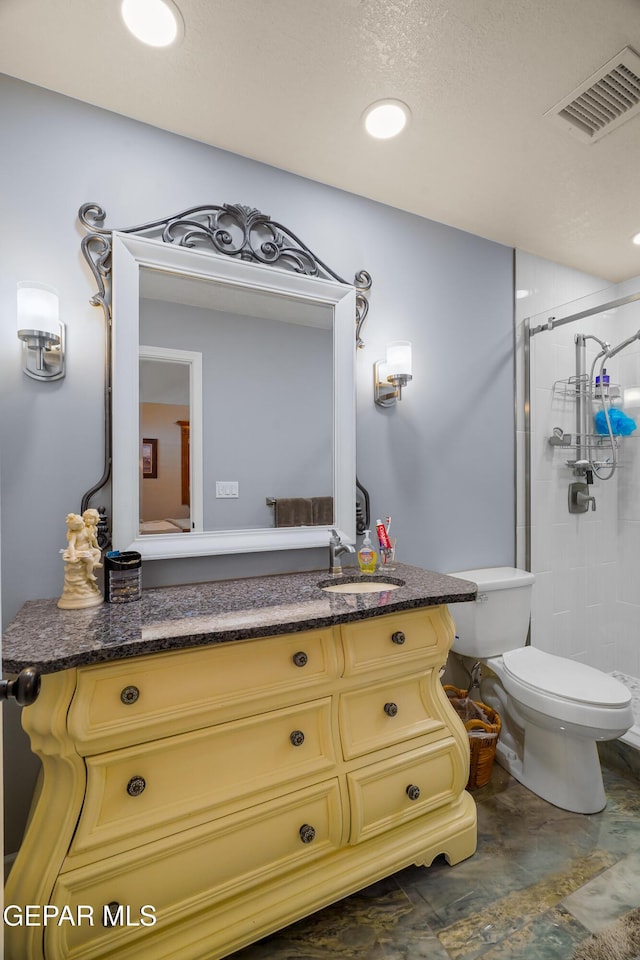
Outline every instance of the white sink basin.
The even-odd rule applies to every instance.
[[[320,588],[325,592],[355,594],[380,592],[397,589],[405,583],[400,580],[392,581],[384,579],[364,578],[356,581],[337,582],[327,581],[319,583]]]

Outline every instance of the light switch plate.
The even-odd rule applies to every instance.
[[[239,498],[239,481],[216,481],[216,492],[215,494],[216,498]]]

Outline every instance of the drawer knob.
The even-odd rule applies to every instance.
[[[384,706],[384,712],[390,717],[395,717],[398,712],[398,707],[396,703],[392,702],[387,702]]]
[[[397,645],[401,645],[405,643],[406,637],[403,631],[397,631],[393,633],[391,638],[393,643]]]
[[[310,843],[314,840],[316,833],[315,829],[311,825],[303,824],[300,828],[299,833],[301,841],[306,844]]]
[[[293,656],[293,660],[294,664],[298,667],[303,667],[307,664],[308,660],[307,654],[303,651],[297,651]]]
[[[140,693],[139,689],[133,685],[126,686],[121,692],[120,697],[123,704],[128,705],[135,703],[139,697]]]
[[[305,739],[304,734],[301,730],[294,730],[290,735],[290,740],[293,746],[296,747],[301,746],[304,742]]]
[[[410,800],[414,801],[420,798],[420,788],[416,785],[410,784],[406,789],[406,793]]]
[[[145,779],[140,776],[135,776],[130,779],[126,789],[128,794],[133,797],[136,797],[142,794],[145,789],[146,785]]]

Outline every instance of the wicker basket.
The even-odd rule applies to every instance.
[[[480,788],[488,783],[490,779],[496,752],[497,743],[501,729],[501,719],[498,713],[486,704],[476,701],[491,722],[486,723],[478,719],[466,720],[455,701],[468,698],[468,692],[451,685],[444,685],[444,689],[452,705],[464,723],[465,729],[469,732],[473,731],[484,732],[487,736],[475,734],[469,737],[470,755],[470,771],[467,786],[469,790]]]

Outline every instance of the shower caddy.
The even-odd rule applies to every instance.
[[[591,485],[594,475],[601,480],[611,479],[617,467],[617,453],[620,437],[613,434],[610,425],[608,434],[601,435],[593,432],[592,423],[594,400],[600,400],[606,413],[607,423],[611,401],[622,396],[621,386],[613,383],[605,384],[603,376],[604,366],[611,356],[608,346],[592,335],[577,334],[575,338],[576,374],[568,379],[555,381],[553,388],[554,395],[575,398],[575,433],[565,433],[561,427],[555,427],[547,442],[553,446],[575,449],[575,457],[566,461],[567,465],[573,468],[574,475],[585,479],[585,484],[572,484],[575,488]],[[589,373],[586,368],[586,342],[590,339],[595,339],[603,349],[593,362]],[[594,391],[594,370],[599,359],[603,359],[600,368],[600,396]],[[588,508],[588,502],[581,509],[570,512],[585,512]],[[608,469],[609,473],[605,475],[598,473],[602,469]],[[570,488],[570,502],[573,493]],[[605,456],[610,450],[610,457]]]

